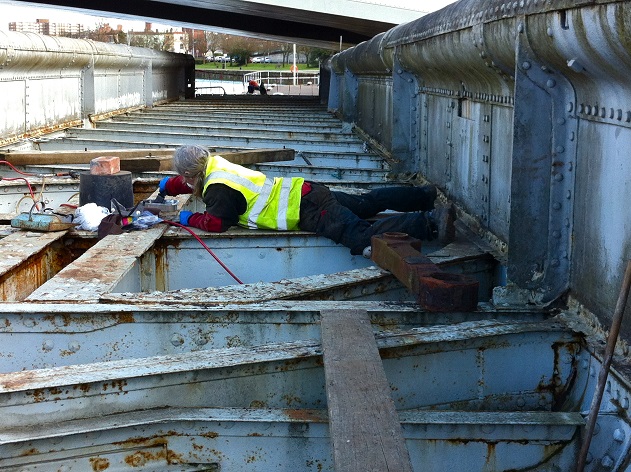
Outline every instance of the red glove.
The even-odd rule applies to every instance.
[[[166,195],[173,196],[184,194],[189,194],[193,193],[193,189],[187,185],[183,177],[181,176],[175,176],[177,177],[172,177],[167,180],[164,186],[166,190]]]
[[[221,218],[217,217],[206,212],[202,213],[194,213],[188,217],[187,225],[195,227],[209,232],[225,232],[229,226],[226,226]]]

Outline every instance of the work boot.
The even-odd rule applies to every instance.
[[[457,218],[456,210],[453,204],[447,204],[449,205],[440,206],[430,212],[429,216],[432,226],[434,239],[438,239],[439,243],[446,245],[454,241],[456,236],[456,232],[454,223]]]

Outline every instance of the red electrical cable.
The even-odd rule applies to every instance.
[[[32,199],[35,201],[34,193],[30,184],[25,178],[21,177],[12,178],[4,177],[0,177],[0,180],[14,181],[17,180],[24,180],[29,190]],[[35,176],[36,174],[22,172],[9,162],[5,160],[0,160],[0,164],[5,164],[12,168],[16,173],[27,176]],[[36,201],[36,207],[38,209]]]
[[[27,176],[36,176],[36,174],[28,173],[23,172],[19,170],[13,165],[9,162],[5,160],[0,160],[0,164],[5,164],[12,168],[13,170],[19,174]]]
[[[240,284],[244,283],[225,265],[207,245],[203,242],[199,236],[188,227],[179,223],[172,221],[166,220],[162,220],[166,223],[178,227],[182,228],[186,230],[197,239],[197,240],[209,253],[221,266],[232,278]]]
[[[23,180],[26,184],[29,190],[30,195],[34,198],[34,193],[30,184],[25,178],[21,177],[17,177],[13,178],[3,177],[2,180],[12,181],[19,180]]]

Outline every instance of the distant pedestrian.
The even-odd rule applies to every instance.
[[[254,94],[252,93],[256,90],[260,90],[260,87],[257,81],[255,80],[250,80],[248,84],[248,94]]]

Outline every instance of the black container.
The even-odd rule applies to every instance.
[[[134,202],[132,176],[131,172],[127,171],[121,171],[112,175],[94,175],[87,172],[80,174],[79,202],[81,207],[88,203],[95,203],[96,205],[111,209],[111,200],[114,198],[122,205],[127,208],[133,208]]]

